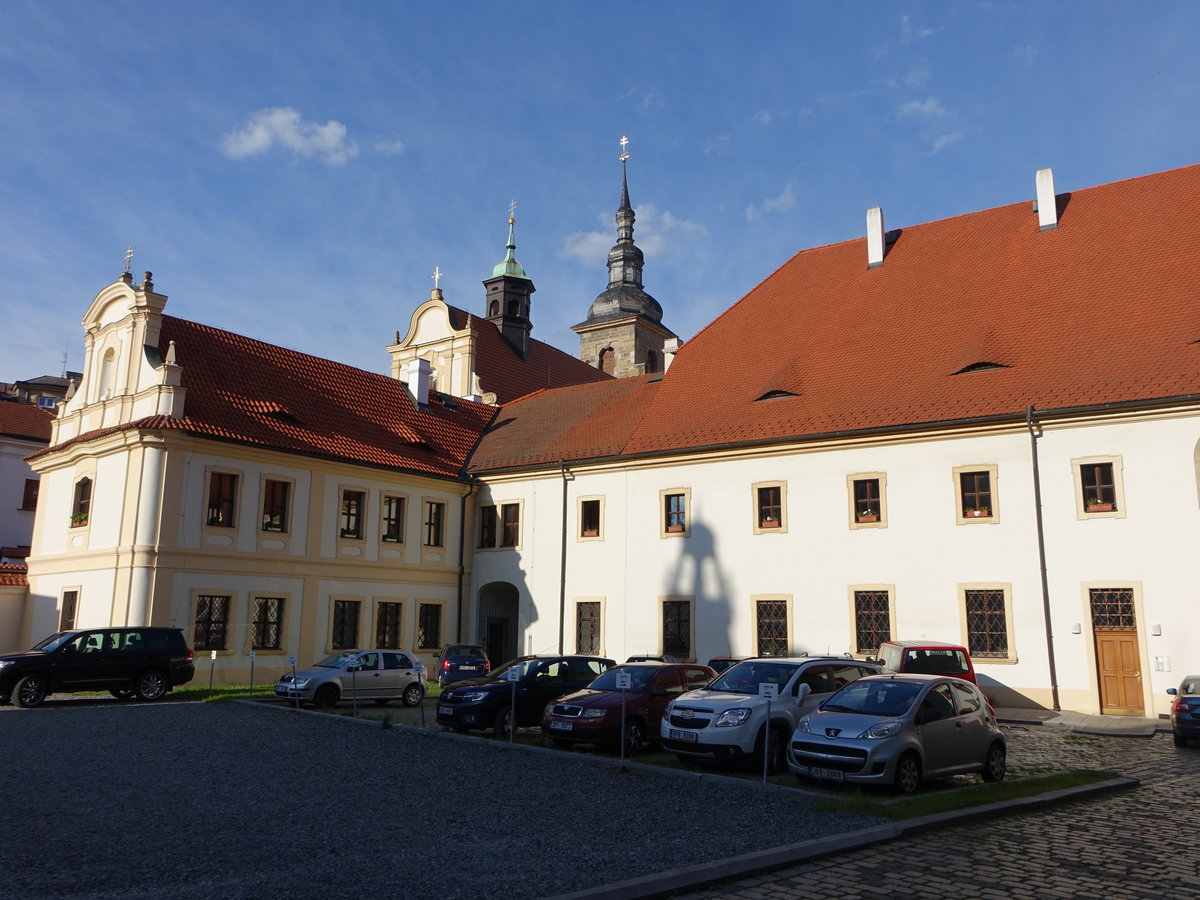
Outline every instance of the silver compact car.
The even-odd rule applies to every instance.
[[[373,701],[381,706],[397,698],[407,706],[417,706],[426,693],[427,677],[423,664],[409,654],[397,650],[374,649],[370,650],[345,650],[328,656],[309,667],[295,672],[285,672],[275,685],[276,698],[310,703],[321,708],[332,708],[341,700]]]
[[[798,776],[826,781],[891,786],[902,793],[914,793],[924,779],[979,771],[984,781],[999,781],[1005,776],[1006,743],[990,706],[976,686],[960,678],[917,674],[868,676],[844,687],[824,701],[817,710],[801,718],[788,746],[788,765]]]

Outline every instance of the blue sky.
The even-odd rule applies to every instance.
[[[0,254],[7,340],[0,352],[0,381],[61,373],[64,351],[73,370],[82,364],[81,318],[95,294],[120,274],[130,244],[136,280],[149,268],[169,313],[376,371],[387,371],[386,346],[430,290],[436,265],[447,301],[471,311],[483,310],[481,281],[504,256],[508,203],[517,201],[517,257],[535,283],[534,336],[576,354],[575,325],[604,286],[620,186],[619,137],[629,135],[629,180],[648,290],[665,308],[664,322],[686,340],[800,249],[863,236],[865,209],[881,204],[889,229],[1031,199],[1036,168],[1053,167],[1060,192],[1200,162],[1200,3],[1081,2],[891,3],[661,2],[638,4],[563,2],[0,2],[0,104],[8,137],[0,146]]]

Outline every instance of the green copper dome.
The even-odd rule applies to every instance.
[[[508,240],[506,247],[507,251],[504,260],[494,267],[492,277],[508,276],[526,279],[528,278],[522,266],[515,258],[515,219],[510,216]]]

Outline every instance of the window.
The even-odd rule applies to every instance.
[[[362,528],[365,503],[365,492],[347,489],[342,492],[340,537],[350,539],[359,539],[363,537]]]
[[[335,600],[333,604],[333,617],[331,639],[331,649],[355,649],[358,645],[358,637],[361,602],[354,600]]]
[[[788,656],[790,652],[790,643],[788,637],[788,605],[785,599],[760,599],[755,602],[757,656]]]
[[[996,488],[997,466],[973,466],[954,469],[957,493],[957,520],[960,524],[976,522],[996,522],[998,514]]]
[[[601,637],[601,605],[599,601],[578,601],[576,605],[576,653],[584,655],[599,655],[602,646]]]
[[[75,485],[70,523],[70,527],[82,527],[87,525],[89,521],[92,490],[92,480],[86,477],[79,480]]]
[[[402,604],[398,602],[380,602],[377,607],[375,647],[387,649],[399,649],[401,645],[401,618]]]
[[[442,608],[440,604],[422,603],[418,607],[417,640],[417,648],[422,649],[441,649],[441,620]]]
[[[431,547],[442,547],[444,543],[444,520],[445,504],[439,501],[426,501],[424,505],[425,510],[424,519],[424,545]]]
[[[45,409],[54,410],[58,402],[55,397],[43,395],[37,398],[36,405],[40,408]]]
[[[61,609],[60,613],[58,631],[69,631],[74,629],[77,615],[78,597],[78,590],[67,590],[63,592]]]
[[[480,508],[480,525],[479,548],[494,548],[496,544],[497,520],[497,511],[495,505],[487,505]]]
[[[281,643],[284,598],[274,598],[260,597],[254,599],[251,627],[252,633],[252,649],[280,649]]]
[[[772,529],[781,530],[783,526],[783,487],[779,484],[755,485],[755,498],[756,520],[757,529]]]
[[[38,479],[25,479],[24,486],[21,510],[30,511],[36,510],[38,496],[40,483]]]
[[[284,532],[288,531],[288,506],[290,487],[290,482],[274,480],[266,480],[264,487],[264,493],[262,527],[264,531]]]
[[[502,547],[515,547],[519,545],[520,527],[520,505],[516,503],[510,503],[501,505],[501,528],[500,543]]]
[[[1007,626],[1006,598],[1004,589],[966,589],[965,593],[966,623],[968,638],[968,651],[973,658],[1009,658],[1009,644]]]
[[[208,526],[223,527],[234,527],[237,485],[238,478],[236,474],[221,472],[211,472],[210,477],[207,522]]]
[[[874,655],[883,643],[892,639],[890,591],[886,590],[854,590],[854,624],[856,644],[856,650],[859,654]]]
[[[599,355],[597,368],[606,374],[611,375],[615,374],[615,368],[616,360],[613,348],[608,347],[601,350]]]
[[[1107,631],[1137,631],[1134,601],[1134,591],[1130,588],[1103,589],[1091,588],[1089,592],[1093,629]]]
[[[689,660],[693,658],[692,643],[692,600],[683,600],[667,599],[662,602],[662,653],[680,660]]]
[[[850,476],[849,480],[851,492],[851,518],[852,526],[880,527],[884,522],[884,478],[882,474]]]
[[[381,540],[389,542],[401,543],[404,539],[404,528],[405,498],[401,496],[384,496],[382,504],[382,525]]]
[[[688,523],[687,511],[690,493],[686,488],[660,491],[660,500],[662,520],[661,524],[662,532],[669,535],[676,534],[685,536],[688,532]]]
[[[1094,457],[1072,460],[1075,482],[1077,514],[1080,519],[1103,518],[1124,518],[1125,508],[1121,473],[1122,461],[1120,456]]]
[[[601,531],[601,501],[597,499],[581,499],[579,505],[580,538],[599,538]]]
[[[228,616],[231,597],[224,595],[199,595],[196,599],[196,608],[193,635],[193,650],[226,650]]]

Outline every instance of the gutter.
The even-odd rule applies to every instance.
[[[562,483],[562,509],[561,530],[559,620],[558,633],[558,655],[565,655],[564,642],[564,631],[566,596],[568,521],[568,482],[574,478],[568,472],[564,460],[559,460],[560,472]]]
[[[1041,494],[1038,446],[1038,439],[1043,433],[1040,423],[1035,425],[1033,417],[1034,406],[1030,405],[1026,409],[1026,422],[1031,441],[1032,469],[1034,493],[1034,503],[1042,596],[1042,602],[1053,710],[1057,712],[1061,711],[1058,687],[1049,591]]]

